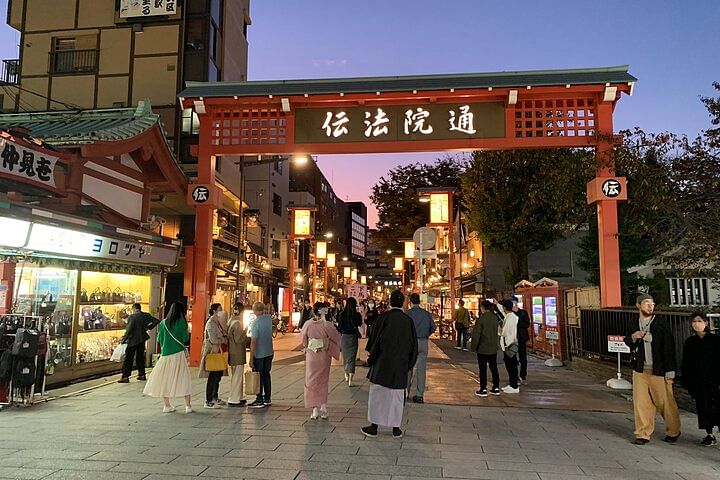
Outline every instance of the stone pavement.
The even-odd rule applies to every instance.
[[[204,381],[195,380],[193,397],[196,413],[161,414],[161,402],[140,396],[143,384],[134,381],[126,385],[112,383],[77,395],[66,389],[66,396],[27,408],[16,408],[0,411],[0,478],[117,480],[222,479],[340,480],[469,479],[503,479],[570,480],[586,478],[609,479],[720,479],[720,450],[696,445],[701,438],[693,415],[683,414],[684,433],[677,445],[664,444],[660,430],[648,446],[632,446],[632,417],[627,401],[564,369],[549,369],[533,361],[529,375],[531,382],[516,398],[478,398],[471,394],[476,388],[471,354],[454,351],[447,342],[438,341],[432,348],[430,387],[424,405],[408,404],[403,439],[393,439],[386,428],[377,439],[366,439],[358,431],[366,422],[366,368],[358,367],[358,387],[350,388],[343,382],[342,367],[334,366],[331,373],[330,420],[311,420],[302,405],[303,373],[302,355],[294,349],[298,335],[289,335],[276,340],[279,360],[273,367],[273,406],[260,410],[235,409],[203,410]],[[573,396],[596,399],[592,407],[571,401]],[[602,402],[610,402],[608,411],[602,411]],[[224,379],[221,393],[227,389]]]

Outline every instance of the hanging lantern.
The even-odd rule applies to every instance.
[[[327,242],[325,241],[317,241],[316,244],[316,250],[315,255],[317,259],[326,259],[327,257]]]
[[[334,253],[327,253],[327,267],[330,268],[335,268],[336,266],[336,254]]]

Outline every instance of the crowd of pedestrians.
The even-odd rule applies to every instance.
[[[421,306],[420,296],[414,293],[407,297],[398,290],[391,293],[388,306],[370,299],[359,304],[354,297],[335,304],[305,302],[301,308],[300,337],[305,357],[304,405],[311,410],[310,419],[328,419],[328,398],[331,363],[342,355],[345,380],[350,388],[353,384],[360,338],[367,336],[368,419],[371,424],[361,429],[367,437],[377,437],[379,426],[390,427],[395,438],[404,436],[401,427],[405,402],[424,403],[430,336],[437,330],[433,315]],[[644,445],[651,441],[657,413],[664,419],[666,443],[676,443],[681,433],[680,415],[674,395],[673,385],[679,366],[682,373],[681,381],[696,403],[699,428],[707,433],[701,443],[709,447],[718,444],[713,430],[720,425],[720,338],[710,331],[708,317],[702,311],[691,314],[689,327],[692,334],[685,342],[680,365],[675,357],[675,338],[667,320],[654,314],[655,304],[652,295],[642,294],[635,299],[639,317],[629,322],[625,343],[631,348],[633,373],[634,444]],[[264,408],[272,405],[273,321],[264,304],[256,302],[251,307],[255,317],[248,331],[243,324],[244,304],[234,304],[231,318],[218,303],[211,305],[205,325],[199,376],[207,379],[204,409],[247,406],[243,389],[247,363],[257,376],[256,397],[249,408]],[[520,393],[520,386],[527,383],[527,346],[530,322],[528,313],[519,306],[519,299],[514,297],[498,302],[483,300],[479,306],[479,315],[471,325],[472,314],[460,299],[454,318],[457,335],[457,348],[471,352],[477,357],[479,380],[478,397]],[[144,350],[138,341],[147,339],[147,332],[156,326],[161,355],[148,378],[143,393],[163,400],[163,413],[175,413],[171,398],[184,397],[186,413],[192,413],[190,373],[186,346],[189,340],[185,305],[172,303],[165,320],[159,321],[137,308],[123,339],[128,345],[121,383],[126,383],[135,360],[140,380],[144,380],[144,361],[138,359],[137,352]],[[501,389],[497,362],[498,352],[502,353],[509,383]],[[222,376],[230,375],[230,389],[227,402],[218,397]]]

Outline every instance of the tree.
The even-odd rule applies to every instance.
[[[534,150],[479,151],[473,153],[472,159],[462,179],[463,193],[469,214],[470,228],[479,232],[480,237],[487,246],[508,252],[511,262],[512,282],[528,277],[528,255],[534,251],[547,249],[568,231],[587,221],[588,212],[585,193],[587,182],[595,175],[596,167],[594,156],[587,150],[557,149],[539,149]]]
[[[711,123],[714,127],[705,131],[705,135],[708,142],[713,148],[720,148],[720,95],[716,98],[710,97],[701,97],[701,100],[705,105],[711,117]],[[713,82],[713,87],[720,92],[720,82]]]
[[[377,235],[383,248],[394,249],[399,248],[398,240],[404,238],[412,238],[414,231],[429,222],[429,210],[427,204],[423,204],[418,201],[417,189],[423,187],[457,186],[460,182],[460,176],[465,167],[465,161],[447,156],[436,160],[431,164],[417,163],[405,166],[399,166],[389,171],[387,176],[383,176],[373,188],[371,198],[378,211]],[[461,197],[457,200],[462,201]]]

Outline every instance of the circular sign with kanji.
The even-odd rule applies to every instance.
[[[205,186],[200,185],[195,187],[192,192],[192,197],[195,202],[200,203],[204,203],[208,201],[209,197],[209,189]]]
[[[621,184],[618,180],[614,179],[609,179],[604,181],[601,188],[604,195],[609,198],[615,198],[619,196],[622,192],[622,188]]]

